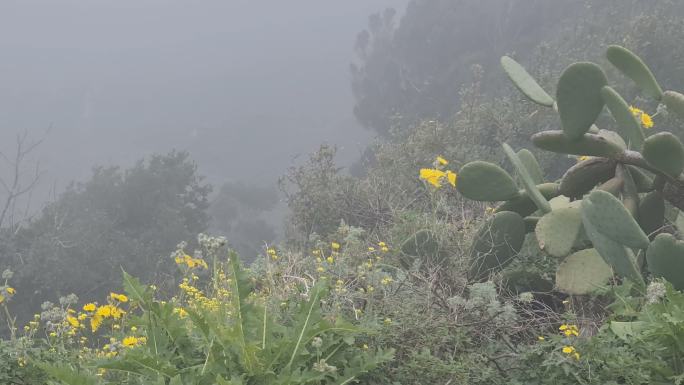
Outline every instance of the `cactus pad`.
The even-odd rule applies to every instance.
[[[557,289],[565,293],[575,295],[585,295],[606,284],[613,274],[611,267],[606,263],[595,249],[586,249],[574,253],[566,258],[559,266],[556,272],[556,285]]]
[[[558,82],[556,97],[559,113],[564,133],[569,139],[574,140],[581,138],[590,128],[602,111],[604,103],[601,93],[601,88],[607,84],[607,79],[602,69],[594,63],[574,63],[564,70]]]
[[[679,117],[684,119],[684,96],[680,93],[673,91],[666,91],[663,96],[662,102],[666,105],[668,110],[678,115]]]
[[[655,78],[653,74],[643,61],[635,54],[629,50],[620,46],[613,45],[608,47],[606,55],[609,61],[624,74],[635,82],[640,89],[649,96],[657,100],[661,99],[663,95],[663,91]]]
[[[642,154],[647,161],[653,166],[664,173],[676,178],[681,174],[684,169],[684,146],[678,137],[668,132],[660,132],[647,138],[643,145]]]
[[[576,155],[598,156],[609,158],[615,157],[624,152],[622,148],[604,137],[596,134],[585,134],[576,140],[572,140],[565,136],[563,131],[544,131],[533,135],[532,140],[535,146],[541,149],[557,153]]]
[[[633,248],[646,249],[650,242],[648,238],[630,213],[616,197],[606,191],[596,190],[582,201],[582,214],[584,219],[584,223],[590,222],[592,227],[606,237],[620,244]]]
[[[642,287],[645,285],[639,269],[635,255],[631,250],[605,236],[592,227],[590,222],[583,218],[583,223],[586,234],[591,241],[594,247],[606,263],[611,266],[616,274],[633,282]]]
[[[511,58],[507,56],[503,56],[501,59],[501,64],[504,70],[510,79],[517,88],[532,101],[543,106],[552,107],[554,103],[553,99],[532,77],[521,65]]]
[[[507,211],[512,211],[517,213],[524,217],[531,215],[538,209],[534,202],[529,197],[526,191],[520,191],[520,196],[511,200],[505,202],[496,208],[496,212]],[[559,195],[559,185],[556,183],[546,183],[535,186],[546,199],[551,199]]]
[[[665,219],[665,203],[662,192],[655,190],[645,195],[641,200],[639,206],[639,224],[647,235],[651,235],[653,234],[663,227]]]
[[[484,223],[475,235],[471,249],[469,254],[472,264],[469,275],[471,279],[476,280],[486,279],[491,272],[499,270],[508,264],[511,260],[520,250],[525,239],[525,224],[523,219],[519,214],[512,212],[500,212],[495,214]]]
[[[475,161],[469,163],[462,167],[459,173],[459,181],[457,185],[458,191],[466,198],[478,201],[488,201],[492,202],[509,200],[519,197],[519,191],[513,179],[507,172],[496,165],[491,163],[480,161]]]
[[[648,270],[656,276],[665,278],[668,281],[678,290],[684,289],[684,274],[681,273],[684,271],[684,242],[675,240],[677,239],[669,234],[660,234],[655,239],[648,249],[646,255]]]
[[[415,259],[416,258],[421,258],[425,260],[429,260],[439,262],[444,258],[440,250],[440,245],[436,237],[431,231],[423,229],[418,231],[404,241],[401,245],[401,250],[404,255],[402,256],[401,261],[402,265],[406,268],[410,267]]]
[[[609,159],[596,157],[585,160],[578,163],[566,171],[561,180],[560,187],[560,193],[565,196],[572,198],[580,198],[587,193],[592,190],[595,186],[608,180],[615,175],[616,162]]]
[[[535,156],[528,149],[522,149],[516,154],[524,166],[530,176],[532,180],[535,184],[540,184],[544,183],[544,174]]]
[[[642,145],[645,137],[640,123],[631,111],[628,104],[625,101],[611,86],[605,86],[601,91],[602,96],[607,106],[618,125],[622,129],[626,131],[623,134],[628,141],[630,145],[629,147],[639,149]]]
[[[502,146],[506,155],[514,166],[517,172],[519,177],[523,184],[528,195],[539,209],[544,212],[551,212],[551,207],[546,199],[537,188],[536,185],[524,165],[516,154],[508,144],[503,143]]]
[[[580,208],[567,207],[551,211],[543,216],[537,224],[535,231],[539,244],[540,249],[555,257],[564,257],[571,253],[572,248],[582,229],[582,215]]]

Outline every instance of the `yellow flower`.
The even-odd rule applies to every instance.
[[[441,166],[445,166],[449,164],[449,163],[446,159],[441,156],[437,156],[436,161],[437,164]]]
[[[276,255],[276,250],[273,248],[268,248],[267,250],[267,254],[272,255]]]
[[[174,313],[178,314],[179,318],[184,318],[188,315],[187,311],[183,308],[174,308],[173,311]]]
[[[381,249],[382,252],[388,252],[389,250],[390,249],[386,246],[382,246]]]
[[[545,341],[545,337],[541,336],[538,336],[538,340],[541,341]]]
[[[12,287],[8,287],[6,290],[8,294],[13,295],[15,294],[16,290],[13,288]]]
[[[376,249],[373,247],[368,247],[368,251],[370,252],[374,252]]]
[[[630,106],[629,109],[634,116],[637,116],[643,113],[644,111],[640,109],[633,106]]]
[[[580,162],[585,161],[591,158],[591,157],[586,155],[582,155],[577,157],[577,161]]]
[[[128,298],[125,294],[110,293],[110,297],[113,299],[122,303],[124,303],[128,302]]]
[[[66,318],[68,322],[72,327],[76,328],[80,326],[80,322],[79,321],[76,317],[70,315],[66,317]]]
[[[334,258],[331,256],[330,256],[326,258],[326,261],[330,264],[332,264],[334,262]]]
[[[384,321],[383,321],[385,325],[390,325],[392,322],[393,321],[389,318],[385,318]]]
[[[97,307],[96,316],[98,316],[103,318],[110,317],[112,314],[112,306],[110,305],[105,305],[98,308]]]
[[[651,128],[655,125],[654,124],[651,116],[642,110],[638,108],[631,106],[629,108],[632,113],[635,117],[639,118],[643,127],[649,129],[647,128]]]
[[[321,266],[319,266],[316,270],[319,272],[323,272],[326,270]]]
[[[386,243],[381,241],[381,242],[378,243],[378,246],[382,247],[386,247]]]
[[[132,347],[136,346],[139,342],[139,340],[137,337],[133,336],[127,336],[129,337],[125,337],[122,341],[123,346],[128,347]]]
[[[331,248],[334,250],[339,250],[341,246],[340,245],[340,244],[336,242],[332,242],[331,244]]]
[[[384,285],[388,285],[393,281],[391,277],[384,277],[383,279],[382,277],[381,284]]]
[[[441,179],[445,177],[446,173],[440,170],[434,169],[420,169],[420,179],[424,180],[432,185],[437,188],[441,187]]]
[[[577,361],[578,360],[580,359],[580,354],[577,352],[576,351],[573,355]]]
[[[454,187],[456,187],[457,179],[457,174],[451,171],[446,171],[446,174],[448,182]]]
[[[571,354],[575,352],[575,348],[572,346],[567,346],[567,345],[562,348],[562,352],[566,354]]]
[[[642,123],[643,127],[648,129],[653,127],[654,125],[653,121],[651,116],[646,113],[642,113],[640,118]]]
[[[96,310],[96,305],[93,303],[89,303],[83,306],[83,310],[88,312],[92,312]]]

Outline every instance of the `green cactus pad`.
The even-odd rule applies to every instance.
[[[616,197],[607,192],[599,190],[595,190],[582,201],[582,214],[585,223],[590,222],[592,227],[603,235],[620,244],[633,248],[646,249],[650,242],[648,238],[630,213]]]
[[[665,219],[665,201],[661,191],[655,190],[645,195],[641,200],[639,207],[639,218],[638,222],[644,232],[648,235],[652,235],[663,227]]]
[[[669,132],[661,132],[648,137],[645,141],[642,148],[642,154],[649,164],[666,174],[676,178],[681,174],[684,169],[684,146],[678,137]]]
[[[542,212],[551,212],[551,207],[546,199],[537,188],[536,185],[524,165],[520,160],[518,156],[508,144],[503,143],[502,146],[506,155],[514,166],[525,188],[529,197]]]
[[[596,134],[604,138],[618,146],[623,149],[627,149],[627,144],[624,139],[620,136],[620,134],[614,131],[603,129],[602,129]]]
[[[612,269],[602,258],[596,250],[592,248],[576,252],[566,258],[558,267],[556,274],[556,286],[559,291],[573,295],[586,295],[605,285],[613,275]]]
[[[684,96],[680,93],[673,91],[665,91],[662,101],[667,107],[668,111],[672,112],[678,115],[679,117],[684,119]]]
[[[601,91],[602,96],[607,106],[618,125],[623,132],[624,137],[628,140],[630,148],[634,148],[638,149],[642,146],[645,136],[640,123],[631,111],[628,104],[624,100],[611,86],[604,86]]]
[[[495,212],[508,211],[516,212],[522,216],[526,217],[534,213],[538,209],[534,202],[529,197],[526,191],[524,190],[520,192],[520,196],[511,200],[505,202],[496,208]],[[546,183],[535,186],[546,199],[551,199],[559,195],[559,185],[556,183]]]
[[[616,162],[605,158],[595,157],[580,162],[568,169],[561,179],[560,190],[561,194],[570,198],[580,198],[593,189],[597,185],[606,181],[613,177],[615,173]]]
[[[623,150],[620,146],[601,136],[596,134],[585,134],[576,140],[572,140],[565,136],[563,131],[544,131],[533,135],[532,140],[535,146],[541,149],[553,152],[574,155],[579,155],[596,156],[610,158],[616,157],[623,153]]]
[[[490,217],[481,227],[476,234],[473,241],[469,255],[472,262],[469,277],[473,280],[479,280],[486,279],[492,272],[500,269],[510,263],[512,259],[520,250],[525,238],[525,224],[523,219],[519,214],[511,212],[499,212]]]
[[[583,217],[583,223],[586,234],[591,241],[593,246],[598,252],[606,263],[611,266],[616,274],[624,278],[628,279],[637,284],[641,289],[645,285],[639,269],[635,255],[631,250],[605,236],[592,227],[591,223]]]
[[[579,208],[568,207],[555,210],[543,216],[537,224],[535,231],[539,243],[539,247],[550,255],[560,258],[569,255],[573,246],[581,231],[582,225],[582,214]]]
[[[684,274],[681,273],[684,271],[684,242],[676,240],[675,237],[669,234],[660,234],[655,239],[648,249],[646,254],[646,258],[649,271],[656,276],[665,278],[668,281],[678,290],[684,290]]]
[[[503,56],[501,59],[501,64],[504,70],[510,79],[517,88],[532,101],[543,106],[552,107],[554,103],[553,98],[549,95],[521,65],[511,58],[507,56]]]
[[[404,241],[401,245],[401,250],[403,255],[400,261],[405,268],[410,268],[416,257],[437,262],[441,262],[443,256],[440,250],[440,245],[435,235],[431,231],[423,229],[418,231]]]
[[[606,54],[609,61],[624,74],[635,82],[640,89],[649,96],[657,100],[662,99],[663,92],[654,75],[646,65],[639,57],[629,50],[620,46],[613,45],[608,47]]]
[[[524,166],[531,178],[535,184],[544,184],[544,174],[535,156],[529,150],[525,149],[521,149],[517,154],[520,160]]]
[[[564,70],[558,82],[556,97],[559,113],[564,133],[571,140],[580,139],[590,128],[602,111],[604,104],[600,89],[607,84],[607,79],[602,69],[594,63],[574,63]]]
[[[459,170],[457,189],[463,196],[471,200],[492,202],[509,200],[519,197],[518,189],[512,177],[504,170],[494,164],[482,161],[475,161],[467,164]]]
[[[640,169],[634,166],[628,166],[629,171],[634,181],[636,186],[639,193],[649,192],[653,190],[653,178],[645,173]]]

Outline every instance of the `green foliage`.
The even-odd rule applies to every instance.
[[[119,278],[112,271],[120,271],[121,267],[139,273],[143,279],[157,280],[169,273],[167,259],[178,239],[187,239],[206,229],[210,221],[206,211],[209,206],[208,197],[211,189],[197,173],[197,167],[186,152],[171,152],[165,155],[155,155],[146,160],[141,160],[129,169],[122,170],[117,167],[96,168],[89,180],[71,186],[53,202],[47,205],[33,221],[16,233],[6,246],[10,265],[16,273],[18,314],[20,320],[26,320],[43,301],[72,293],[79,295],[104,295],[119,286]]]
[[[579,236],[582,229],[582,211],[576,207],[567,207],[554,210],[544,215],[538,222],[535,228],[536,236],[541,249],[555,257],[562,258],[569,255]]]
[[[581,161],[567,170],[561,179],[559,193],[567,197],[575,199],[582,197],[596,186],[601,183],[605,182],[614,177],[616,164],[613,160],[596,157],[592,157]]]
[[[608,158],[612,158],[622,153],[623,149],[622,147],[610,141],[604,136],[596,134],[587,133],[574,140],[567,137],[563,131],[557,131],[553,130],[540,132],[532,136],[532,141],[534,145],[541,149],[557,153],[584,156],[594,156]]]
[[[616,121],[618,125],[624,132],[623,134],[628,141],[631,148],[641,148],[645,139],[645,135],[637,118],[631,111],[628,104],[619,93],[609,86],[602,87],[601,94],[603,99],[607,107]]]
[[[544,173],[539,164],[533,153],[526,149],[522,149],[516,153],[517,155],[533,182],[537,185],[544,183]]]
[[[663,103],[667,106],[668,110],[673,112],[681,117],[679,118],[684,118],[684,96],[680,93],[673,91],[666,91],[663,95]]]

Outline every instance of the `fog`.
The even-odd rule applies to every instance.
[[[342,163],[356,159],[372,134],[360,127],[353,117],[348,65],[352,61],[355,35],[366,26],[368,15],[393,5],[401,10],[405,1],[390,0],[318,1],[313,0],[277,1],[204,0],[200,2],[147,0],[138,1],[2,0],[0,10],[0,150],[12,152],[15,134],[27,130],[32,138],[45,138],[35,155],[44,169],[39,200],[47,198],[48,186],[57,186],[58,191],[72,179],[85,179],[95,164],[128,164],[144,156],[174,149],[187,150],[213,184],[235,179],[270,184],[298,157],[315,149],[321,141],[339,145]]]

